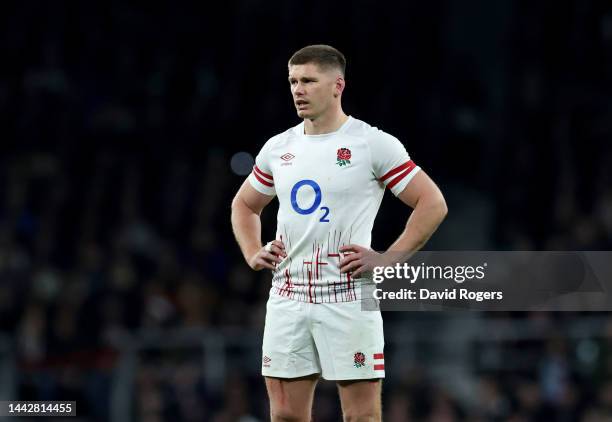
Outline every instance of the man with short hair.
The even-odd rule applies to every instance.
[[[272,286],[268,302],[263,342],[262,369],[269,397],[272,421],[310,421],[315,387],[319,376],[337,382],[344,419],[348,421],[381,421],[381,380],[384,376],[384,342],[380,310],[366,311],[361,308],[361,294],[361,286],[372,285],[371,272],[375,266],[390,265],[405,260],[424,245],[446,215],[447,209],[443,196],[435,184],[410,158],[401,142],[394,137],[343,112],[341,100],[345,85],[345,58],[337,49],[326,45],[312,45],[297,51],[289,61],[289,84],[298,116],[303,120],[300,124],[268,140],[259,153],[253,171],[238,191],[232,203],[232,222],[234,233],[247,263],[254,270],[269,269],[273,271]],[[383,255],[370,249],[372,227],[386,187],[413,210],[404,230]],[[260,213],[276,194],[279,202],[276,238],[262,247]]]

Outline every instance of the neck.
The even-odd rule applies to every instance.
[[[320,116],[314,119],[304,119],[304,130],[306,135],[317,135],[335,132],[345,123],[348,117],[343,111],[341,107],[335,110],[335,112]]]

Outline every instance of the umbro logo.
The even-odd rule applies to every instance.
[[[263,359],[263,367],[270,367],[271,358],[267,357],[269,356],[264,356]]]
[[[289,161],[296,157],[294,155],[290,153],[287,153],[283,155],[280,158],[285,161]]]

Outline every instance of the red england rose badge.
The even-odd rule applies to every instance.
[[[337,150],[337,164],[341,167],[350,164],[351,153],[350,149],[346,148],[341,148]]]

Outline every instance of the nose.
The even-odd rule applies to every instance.
[[[305,93],[304,84],[300,83],[302,82],[297,82],[297,83],[295,86],[294,91],[295,95],[302,95]]]

